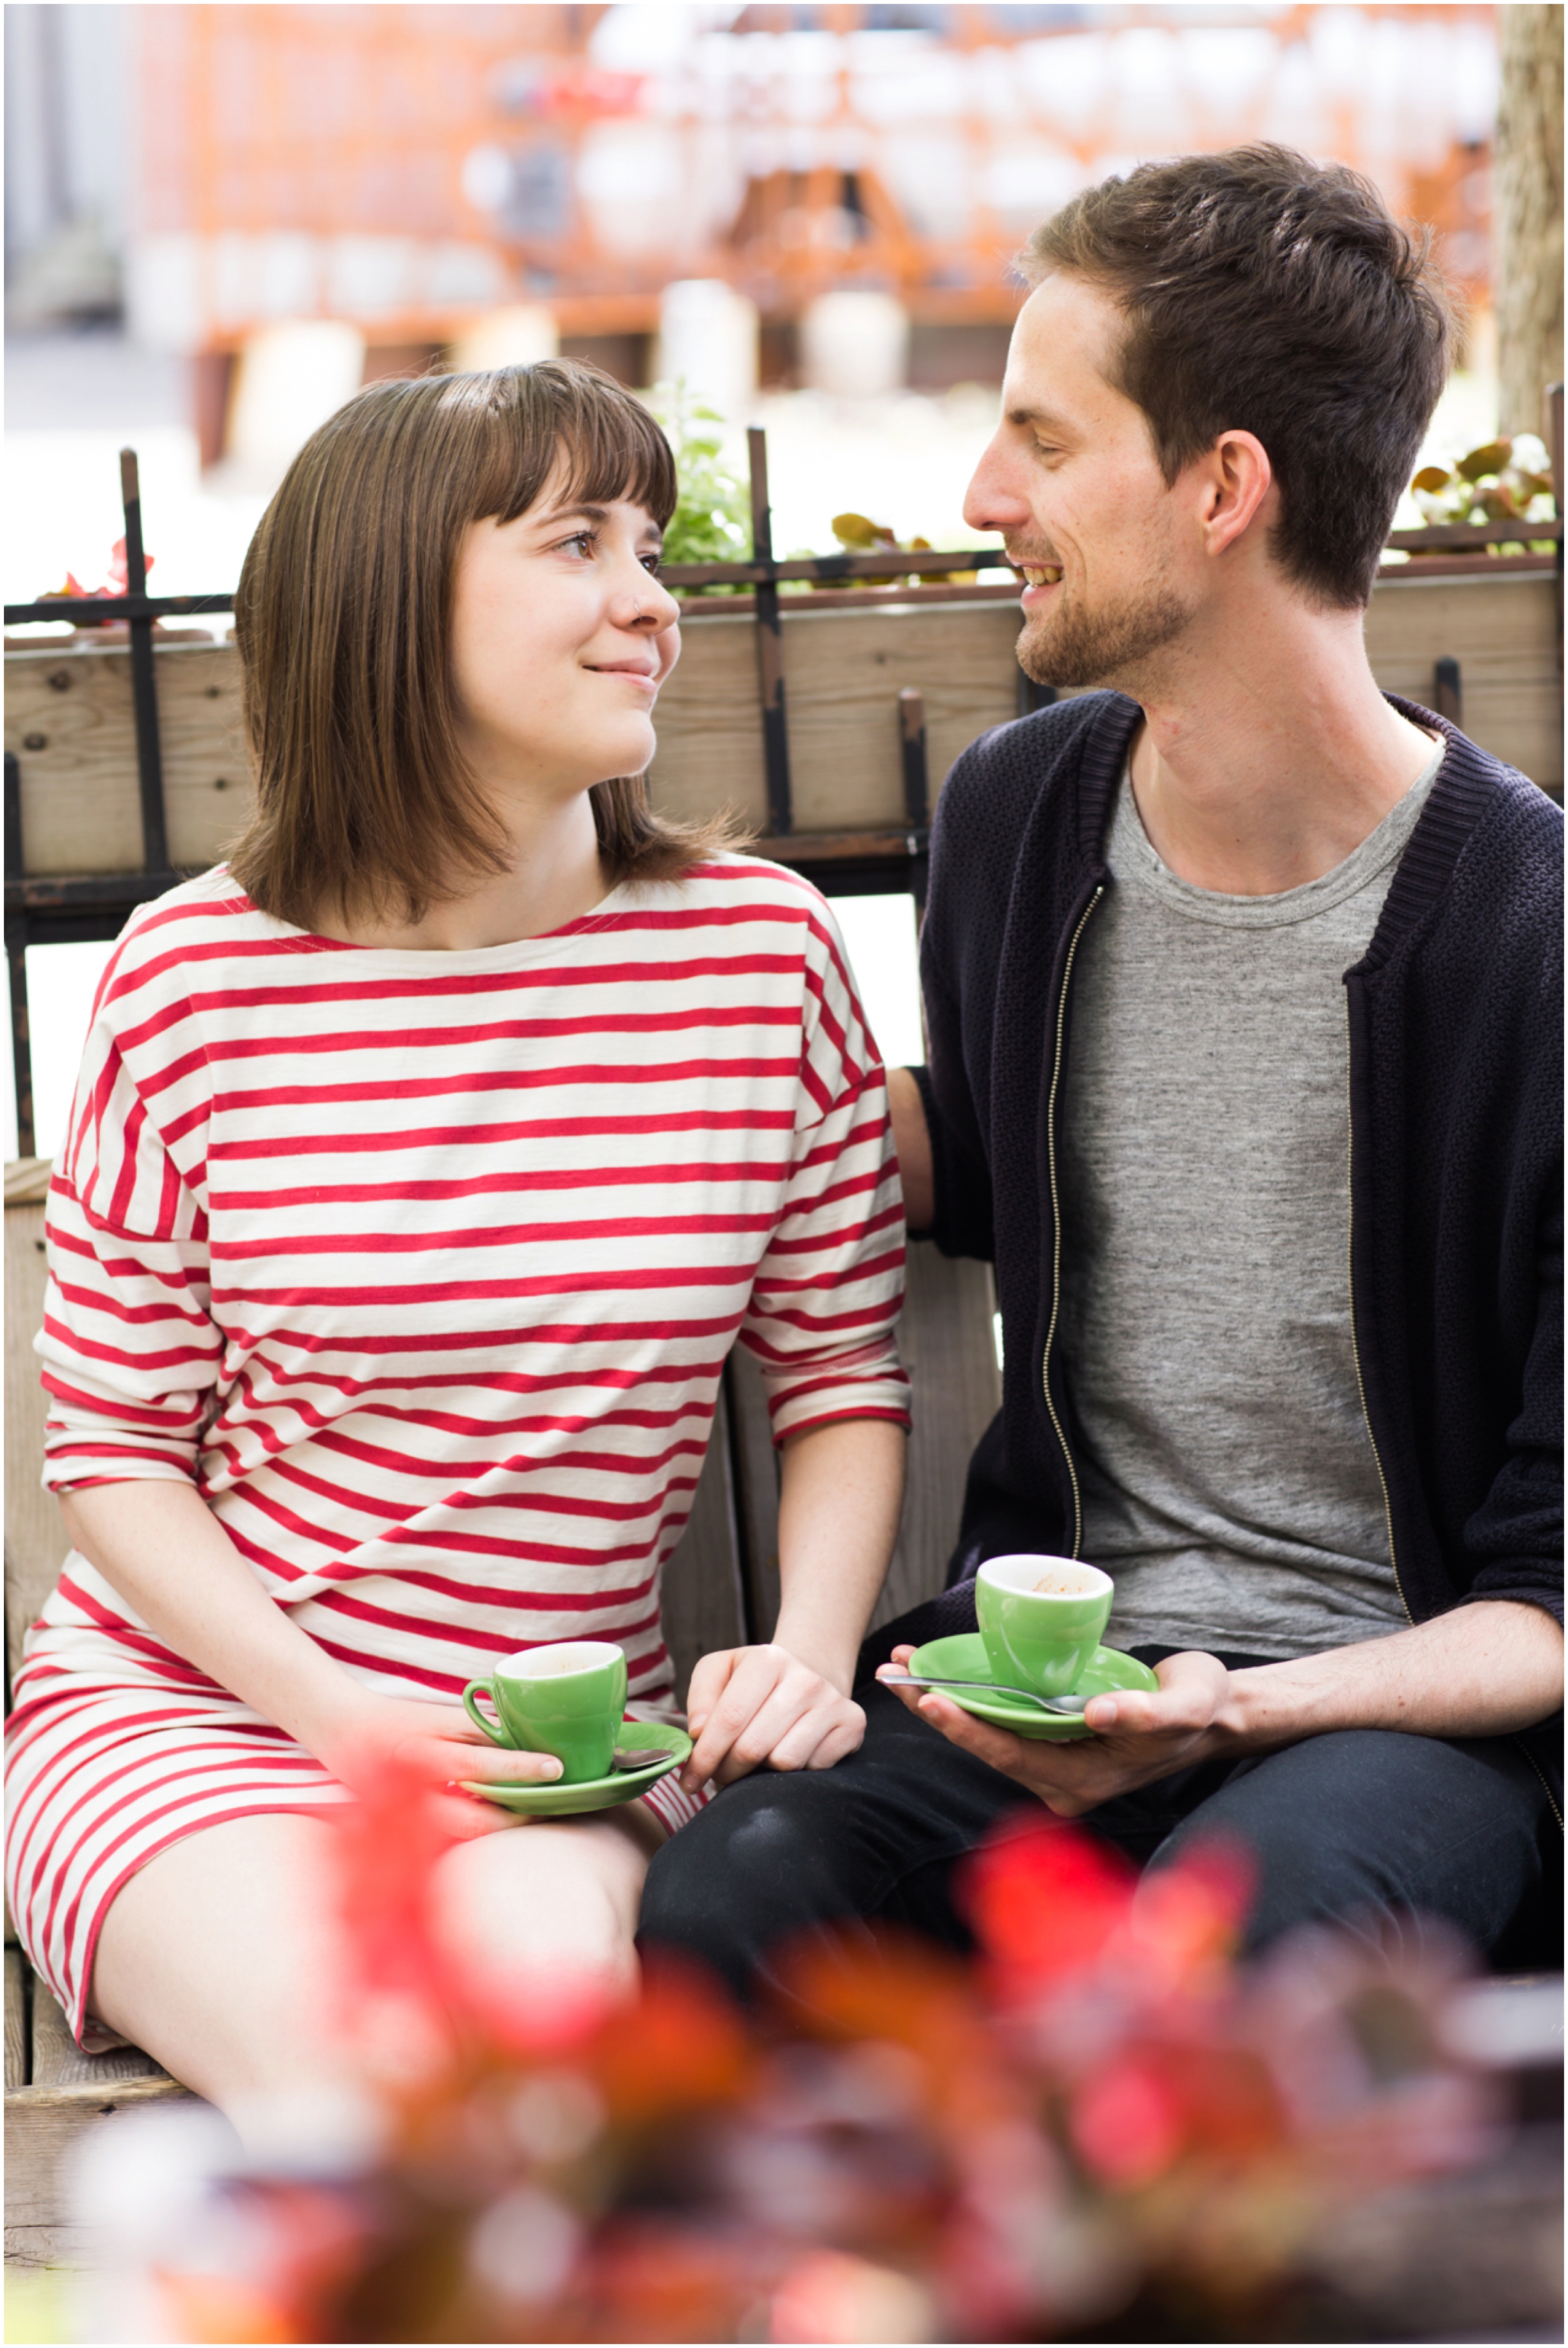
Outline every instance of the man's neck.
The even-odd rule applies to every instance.
[[[1163,673],[1132,687],[1145,712],[1131,754],[1132,779],[1140,816],[1153,846],[1169,870],[1199,888],[1246,897],[1279,894],[1319,878],[1345,860],[1398,804],[1432,757],[1432,740],[1385,702],[1367,665],[1359,613],[1313,613],[1291,599],[1282,607],[1254,613],[1250,624],[1210,625],[1208,644],[1184,638],[1160,664]]]

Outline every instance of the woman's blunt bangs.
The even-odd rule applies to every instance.
[[[329,911],[407,923],[508,863],[508,838],[460,752],[450,657],[456,566],[467,529],[481,520],[515,520],[546,493],[589,504],[632,501],[663,530],[677,502],[675,464],[665,437],[642,404],[602,371],[574,361],[553,361],[472,374],[389,381],[367,386],[305,442],[266,511],[247,553],[234,605],[244,716],[257,792],[256,817],[229,855],[230,870],[260,909],[305,930]],[[740,835],[727,819],[684,826],[653,814],[641,777],[596,783],[589,794],[610,880],[668,879]]]
[[[534,507],[552,480],[562,502],[608,504],[624,499],[644,510],[662,531],[675,509],[678,492],[673,457],[663,433],[642,403],[603,371],[582,362],[552,361],[444,379],[443,402],[472,412],[484,421],[482,456],[465,523],[492,517],[506,524]]]

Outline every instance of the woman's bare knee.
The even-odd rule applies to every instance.
[[[445,1941],[461,1973],[479,1994],[514,1995],[538,1988],[623,1995],[636,1984],[637,1968],[632,1941],[652,1839],[624,1821],[593,1818],[569,1822],[537,1822],[513,1832],[456,1846],[443,1858],[436,1873],[436,1910]]]

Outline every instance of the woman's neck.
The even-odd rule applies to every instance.
[[[359,947],[452,953],[507,944],[548,933],[586,915],[606,896],[611,885],[603,870],[589,796],[580,791],[563,803],[545,808],[502,799],[497,808],[512,851],[505,870],[477,877],[463,892],[434,901],[416,923],[328,911],[316,925],[321,933]]]

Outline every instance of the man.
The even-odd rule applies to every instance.
[[[1143,167],[1081,195],[1034,236],[997,433],[971,484],[967,520],[999,532],[1026,579],[1020,661],[1041,683],[1106,685],[986,736],[956,765],[940,801],[921,959],[930,1066],[893,1076],[908,1221],[947,1251],[994,1259],[1005,1338],[1004,1406],[974,1456],[950,1590],[868,1646],[865,1668],[939,1632],[973,1629],[972,1575],[985,1557],[1020,1551],[1085,1556],[1116,1578],[1109,1640],[1155,1663],[1160,1693],[1095,1698],[1085,1741],[1030,1743],[975,1719],[945,1697],[861,1684],[866,1741],[830,1774],[742,1777],[654,1860],[641,1939],[698,1953],[745,1991],[789,1940],[888,1917],[963,1944],[952,1865],[995,1825],[1048,1807],[1157,1867],[1195,1836],[1222,1831],[1249,1846],[1257,1868],[1250,1945],[1328,1917],[1381,1937],[1437,1915],[1495,1954],[1515,1948],[1561,1823],[1548,1782],[1561,1691],[1559,810],[1430,713],[1378,691],[1361,630],[1381,548],[1447,372],[1452,328],[1440,284],[1367,182],[1272,147]]]

